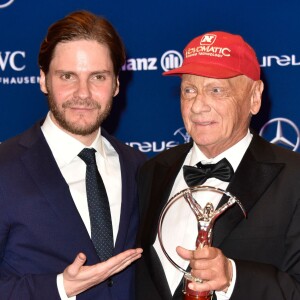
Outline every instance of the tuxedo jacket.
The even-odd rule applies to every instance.
[[[89,235],[71,196],[69,188],[60,171],[38,123],[32,128],[20,135],[5,142],[0,145],[0,300],[26,300],[30,299],[39,300],[53,300],[60,299],[57,288],[56,280],[57,274],[62,273],[67,266],[72,263],[78,253],[83,252],[87,257],[87,265],[93,265],[100,262]],[[135,247],[136,234],[138,222],[138,208],[136,178],[138,168],[145,160],[144,155],[130,147],[121,143],[101,129],[101,133],[112,145],[118,153],[120,162],[122,182],[122,202],[119,228],[114,251],[114,255],[127,249]],[[77,296],[77,299],[105,300],[107,299],[130,300],[134,299],[134,268],[130,267],[108,280]]]
[[[248,213],[246,219],[237,203],[229,208],[216,220],[213,230],[212,245],[222,250],[224,255],[234,260],[237,268],[237,279],[231,300],[247,300],[260,299],[267,300],[300,299],[300,154],[296,153],[275,145],[271,144],[255,134],[227,189],[232,194],[238,198]],[[172,298],[162,266],[153,246],[156,238],[160,212],[168,199],[174,182],[187,154],[192,146],[192,142],[172,148],[150,160],[143,166],[139,178],[139,192],[141,215],[141,225],[138,235],[138,244],[144,249],[143,258],[137,262],[137,300],[158,300],[183,299],[180,285]],[[225,203],[225,196],[220,201],[219,206]]]

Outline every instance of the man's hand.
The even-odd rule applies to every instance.
[[[188,250],[181,247],[177,247],[177,253],[183,258],[190,261],[190,265],[192,269],[191,273],[194,277],[202,279],[204,283],[197,283],[193,282],[189,284],[189,288],[193,290],[201,292],[213,290],[216,291],[222,291],[226,292],[230,284],[232,277],[232,267],[231,263],[228,258],[224,256],[221,250],[217,248],[205,246],[194,251]]]
[[[89,266],[83,266],[86,261],[86,257],[83,253],[79,253],[76,257],[73,263],[66,268],[63,273],[64,286],[66,293],[68,297],[74,296],[104,281],[111,276],[123,270],[133,262],[141,257],[142,249],[139,248],[127,250],[111,258],[104,262],[99,263],[95,265]]]

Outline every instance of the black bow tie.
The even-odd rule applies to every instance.
[[[211,164],[203,165],[200,161],[197,165],[197,167],[187,166],[183,166],[183,170],[184,178],[186,182],[189,187],[200,185],[204,183],[207,179],[213,177],[223,181],[229,182],[231,179],[234,173],[233,169],[231,165],[226,158],[224,158],[215,164]]]

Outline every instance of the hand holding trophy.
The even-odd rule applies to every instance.
[[[239,205],[246,217],[245,211],[239,200],[228,192],[214,187],[198,185],[198,186],[188,188],[178,193],[167,202],[162,211],[160,216],[158,230],[158,238],[163,252],[172,265],[184,274],[184,281],[183,292],[185,300],[195,299],[202,300],[208,300],[212,299],[213,291],[200,292],[192,290],[187,285],[192,281],[202,283],[203,281],[199,278],[194,277],[191,273],[186,271],[173,261],[165,249],[162,237],[162,229],[164,218],[170,207],[177,201],[181,199],[184,199],[192,210],[197,220],[198,230],[198,236],[195,238],[196,242],[196,248],[207,246],[211,246],[212,238],[212,232],[213,226],[217,218],[236,202]],[[216,210],[210,202],[207,202],[203,209],[193,196],[193,194],[203,191],[218,193],[228,196],[227,202]]]

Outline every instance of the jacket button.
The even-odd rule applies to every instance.
[[[111,278],[110,277],[107,281],[107,283],[108,287],[112,287],[113,285],[113,279]]]

